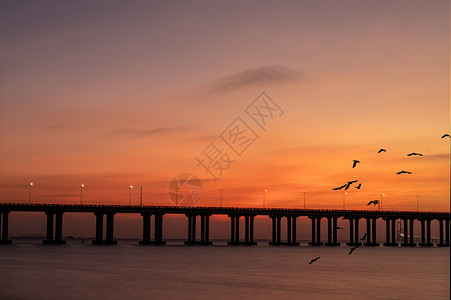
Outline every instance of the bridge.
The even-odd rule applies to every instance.
[[[438,222],[439,228],[439,236],[436,246],[443,247],[450,247],[450,226],[451,216],[449,212],[378,211],[360,210],[302,209],[262,208],[210,207],[163,206],[121,205],[44,204],[18,203],[1,203],[0,208],[0,244],[11,244],[8,235],[9,212],[43,212],[47,215],[46,238],[42,243],[49,244],[66,244],[62,238],[63,218],[64,213],[70,212],[91,213],[95,215],[96,221],[96,236],[92,244],[101,244],[112,245],[118,243],[114,239],[114,215],[120,213],[133,213],[142,215],[143,233],[142,239],[139,243],[143,245],[162,245],[166,244],[163,238],[163,216],[171,214],[186,215],[188,224],[186,245],[211,245],[209,224],[211,215],[227,215],[230,219],[230,236],[229,245],[256,245],[254,238],[254,217],[259,216],[268,216],[272,221],[272,238],[269,244],[275,246],[279,245],[296,246],[300,244],[296,239],[296,220],[300,217],[308,217],[311,221],[311,240],[308,245],[340,246],[337,240],[337,219],[341,218],[349,221],[349,241],[346,245],[355,246],[380,246],[376,241],[376,222],[379,218],[384,221],[386,225],[384,246],[399,246],[396,240],[396,221],[401,219],[403,226],[403,239],[401,246],[408,247],[429,247],[434,245],[431,235],[431,222]],[[327,242],[321,242],[321,222],[323,218],[327,219]],[[359,233],[359,224],[360,218],[366,220],[366,237],[362,240]],[[414,234],[414,222],[421,222],[421,236],[419,244]],[[281,222],[282,218],[286,218],[286,239],[282,240],[281,231]],[[244,240],[240,239],[240,217],[244,217]],[[200,216],[200,239],[196,238],[196,218]],[[151,240],[151,222],[153,218],[154,238]],[[106,219],[106,237],[103,236],[104,228],[104,219]]]

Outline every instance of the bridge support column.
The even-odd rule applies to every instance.
[[[414,243],[414,219],[409,219],[405,218],[403,219],[404,227],[404,241],[401,245],[401,246],[408,247],[416,247],[417,245],[418,244]]]
[[[321,241],[321,217],[311,216],[308,217],[312,220],[312,240],[313,241],[309,242],[309,245],[319,246],[324,244]]]
[[[350,237],[349,238],[349,242],[346,244],[350,246],[354,245],[354,220],[351,218],[348,219],[350,224],[349,225],[349,233]]]
[[[363,244],[366,246],[377,246],[380,244],[376,242],[376,218],[366,218],[367,228],[367,236],[366,243]]]
[[[187,241],[183,242],[187,245],[195,245],[196,243],[196,223],[197,215],[195,214],[186,214],[186,215],[188,219],[188,237]]]
[[[386,242],[382,244],[385,246],[398,246],[398,244],[396,241],[396,235],[395,231],[396,227],[396,219],[390,218],[384,218],[384,219],[386,223]]]
[[[149,245],[151,240],[150,234],[151,218],[151,214],[149,213],[141,213],[141,215],[143,218],[143,238],[140,242],[139,240],[139,244],[144,245]]]
[[[45,212],[47,219],[46,240],[43,241],[44,244],[49,244],[49,245],[53,244],[57,245],[64,244],[67,242],[62,240],[62,218],[63,212],[59,212],[47,211],[48,212]],[[54,218],[55,220],[55,229],[54,226]]]
[[[276,246],[281,245],[281,216],[275,215],[270,215],[270,217],[272,220],[272,241],[268,244],[271,245]]]
[[[252,215],[246,215],[244,216],[245,220],[245,241],[240,243],[240,244],[249,246],[251,245],[255,245],[258,243],[254,242],[254,216]]]
[[[93,241],[91,242],[94,244],[99,245],[103,244],[103,219],[104,213],[102,212],[95,212],[96,220],[96,239]]]
[[[337,243],[337,218],[333,217],[327,217],[328,225],[328,242],[324,244],[327,246],[338,246],[341,244]]]
[[[438,219],[439,225],[439,242],[437,245],[437,246],[442,247],[448,247],[450,246],[449,239],[449,220],[445,219]],[[445,227],[446,231],[445,240],[444,239],[444,227],[443,223],[445,222]]]
[[[104,242],[104,244],[109,245],[113,245],[117,244],[117,241],[114,240],[114,214],[116,214],[112,212],[108,212],[107,214],[106,212],[106,239]]]
[[[0,222],[1,230],[0,234],[1,234],[0,244],[10,244],[13,242],[10,240],[8,240],[8,225],[9,221],[8,219],[9,215],[9,211],[4,211],[0,212]]]
[[[229,215],[229,216],[231,220],[231,240],[227,243],[230,245],[238,245],[240,244],[239,233],[239,221],[241,216],[239,215]]]
[[[286,245],[291,246],[298,246],[299,244],[300,243],[296,241],[296,222],[297,216],[287,216],[287,241]]]
[[[422,219],[420,220],[421,224],[421,243],[419,243],[419,246],[425,247],[433,246],[433,243],[431,243],[431,229],[430,231],[431,220],[429,219]]]
[[[166,245],[166,241],[163,240],[163,217],[164,213],[156,213],[154,217],[154,241],[149,242],[154,245]]]

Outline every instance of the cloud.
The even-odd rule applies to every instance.
[[[65,125],[67,124],[53,124],[48,126],[43,129],[44,132],[51,132],[60,130],[68,126]]]
[[[272,84],[293,82],[307,78],[302,72],[290,69],[283,66],[271,65],[246,70],[223,78],[212,83],[207,86],[207,94],[224,93],[250,86],[253,86],[263,84]]]
[[[119,136],[125,136],[142,137],[146,137],[155,135],[172,133],[182,131],[190,128],[187,126],[183,127],[161,127],[150,129],[141,129],[125,128],[121,128],[111,132],[110,135]]]

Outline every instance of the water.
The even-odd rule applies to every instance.
[[[380,299],[449,299],[450,291],[450,248],[417,248],[361,247],[348,256],[349,247],[273,247],[261,244],[252,247],[208,246],[210,247],[173,245],[163,246],[138,246],[136,241],[120,241],[118,246],[97,246],[73,242],[63,246],[50,246],[16,242],[12,245],[0,246],[0,299],[205,299],[278,299],[282,298],[305,299],[355,299],[359,298]],[[317,262],[309,265],[310,258],[321,257]]]

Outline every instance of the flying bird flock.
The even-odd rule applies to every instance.
[[[352,181],[348,181],[344,184],[338,187],[332,188],[332,190],[343,190],[341,189],[347,190],[349,189],[351,185],[358,182],[358,180],[350,180]],[[409,157],[416,156],[422,157],[424,155],[423,154],[415,152],[412,152],[406,155]],[[380,201],[378,200],[372,200],[367,203],[367,206],[373,204],[373,206],[380,203]],[[397,175],[406,174],[413,174],[411,173],[413,172],[409,171],[402,170],[396,173]],[[349,252],[348,255],[352,254],[354,251],[360,247],[360,243],[359,245],[352,247]],[[353,160],[352,167],[353,168],[355,168],[358,164],[362,163],[358,160]],[[309,261],[309,265],[317,261],[321,257],[315,257],[317,258],[312,258],[310,262]],[[380,148],[377,153],[379,154],[383,152],[387,152],[387,150],[383,148]],[[451,138],[450,134],[445,134],[440,137],[443,138]],[[360,183],[354,188],[359,189],[362,187],[362,183]],[[366,239],[367,233],[365,233],[361,239],[362,241]],[[344,228],[340,227],[337,226],[334,231]]]

